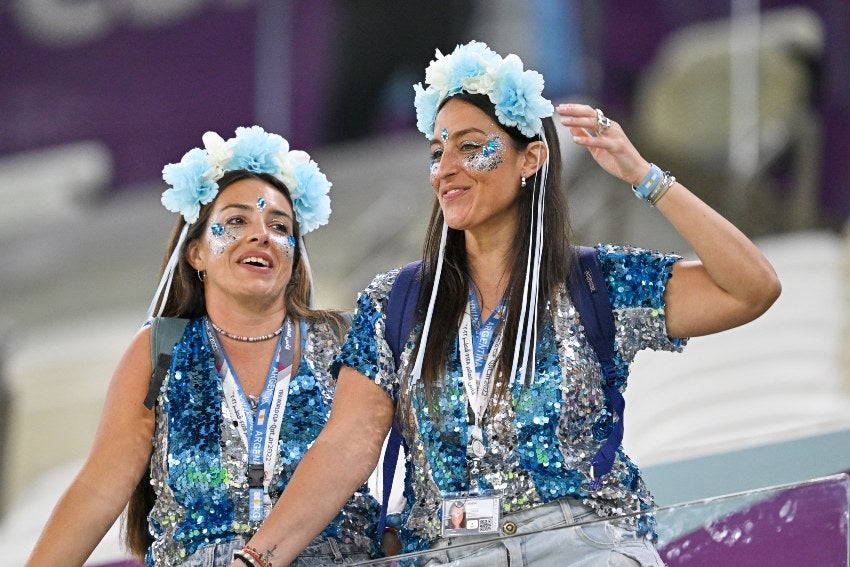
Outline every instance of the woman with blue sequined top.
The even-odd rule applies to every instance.
[[[328,420],[335,386],[334,363],[348,324],[342,314],[310,308],[312,283],[302,235],[328,221],[330,183],[305,152],[291,151],[285,139],[256,127],[237,129],[235,137],[226,141],[210,131],[204,137],[204,149],[194,148],[178,163],[166,165],[162,174],[171,187],[163,193],[163,205],[181,215],[170,245],[162,281],[148,313],[149,322],[135,336],[112,379],[94,446],[83,468],[57,506],[28,563],[38,567],[81,565],[129,502],[125,534],[129,549],[151,566],[270,566],[274,561],[274,549],[257,550],[245,543],[268,518],[303,455]],[[375,551],[373,537],[379,504],[363,488],[344,500],[293,564],[303,566],[369,559]],[[172,329],[170,341],[159,344],[167,329]]]
[[[513,55],[503,58],[475,41],[433,61],[426,72],[427,87],[415,86],[418,123],[431,147],[430,181],[437,199],[425,239],[421,284],[414,325],[396,371],[387,331],[388,295],[400,270],[378,275],[359,297],[352,327],[340,356],[342,365],[333,412],[326,427],[302,462],[273,513],[281,521],[262,527],[249,543],[259,549],[274,548],[284,563],[309,541],[377,459],[393,417],[399,419],[407,453],[404,507],[400,534],[406,550],[439,549],[435,559],[460,565],[663,565],[652,543],[651,497],[637,468],[617,441],[609,455],[600,454],[621,420],[609,399],[625,390],[630,363],[640,349],[680,351],[688,337],[718,332],[754,320],[777,299],[781,286],[769,262],[749,239],[669,175],[643,159],[618,125],[597,109],[579,104],[553,105],[541,96],[543,79]],[[560,168],[560,150],[552,116],[555,111],[577,144],[586,148],[599,165],[656,208],[689,242],[699,259],[694,261],[628,246],[596,246],[614,321],[614,394],[603,388],[603,374],[566,285],[574,261]],[[621,521],[566,531],[551,528],[625,515]],[[501,535],[519,536],[459,550],[450,545],[494,539]],[[447,522],[457,501],[465,507],[464,522]],[[346,480],[330,473],[331,469],[352,470]]]

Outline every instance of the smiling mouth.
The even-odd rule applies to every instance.
[[[454,188],[456,189],[451,189],[444,192],[442,195],[443,198],[450,198],[461,194],[465,192],[465,189],[459,188]]]
[[[247,257],[241,261],[242,264],[246,264],[254,266],[263,267],[269,267],[269,262],[261,258],[257,257]]]

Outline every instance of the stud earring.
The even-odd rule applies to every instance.
[[[521,187],[524,188],[525,188],[527,184],[526,179],[523,175],[521,178]]]

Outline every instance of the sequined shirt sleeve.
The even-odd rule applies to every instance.
[[[599,260],[606,278],[606,282],[615,320],[617,353],[623,362],[631,362],[638,351],[642,349],[680,351],[688,339],[670,339],[666,329],[664,293],[674,265],[681,257],[628,246],[601,245],[597,247]]]
[[[342,365],[350,367],[374,381],[392,398],[398,386],[398,376],[395,370],[392,353],[385,339],[385,312],[388,293],[398,274],[398,270],[394,270],[375,277],[371,284],[359,295],[351,329],[338,357]]]

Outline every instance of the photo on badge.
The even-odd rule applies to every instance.
[[[500,500],[499,496],[479,496],[475,497],[456,495],[446,495],[442,504],[442,537],[452,537],[495,533],[499,532]]]

